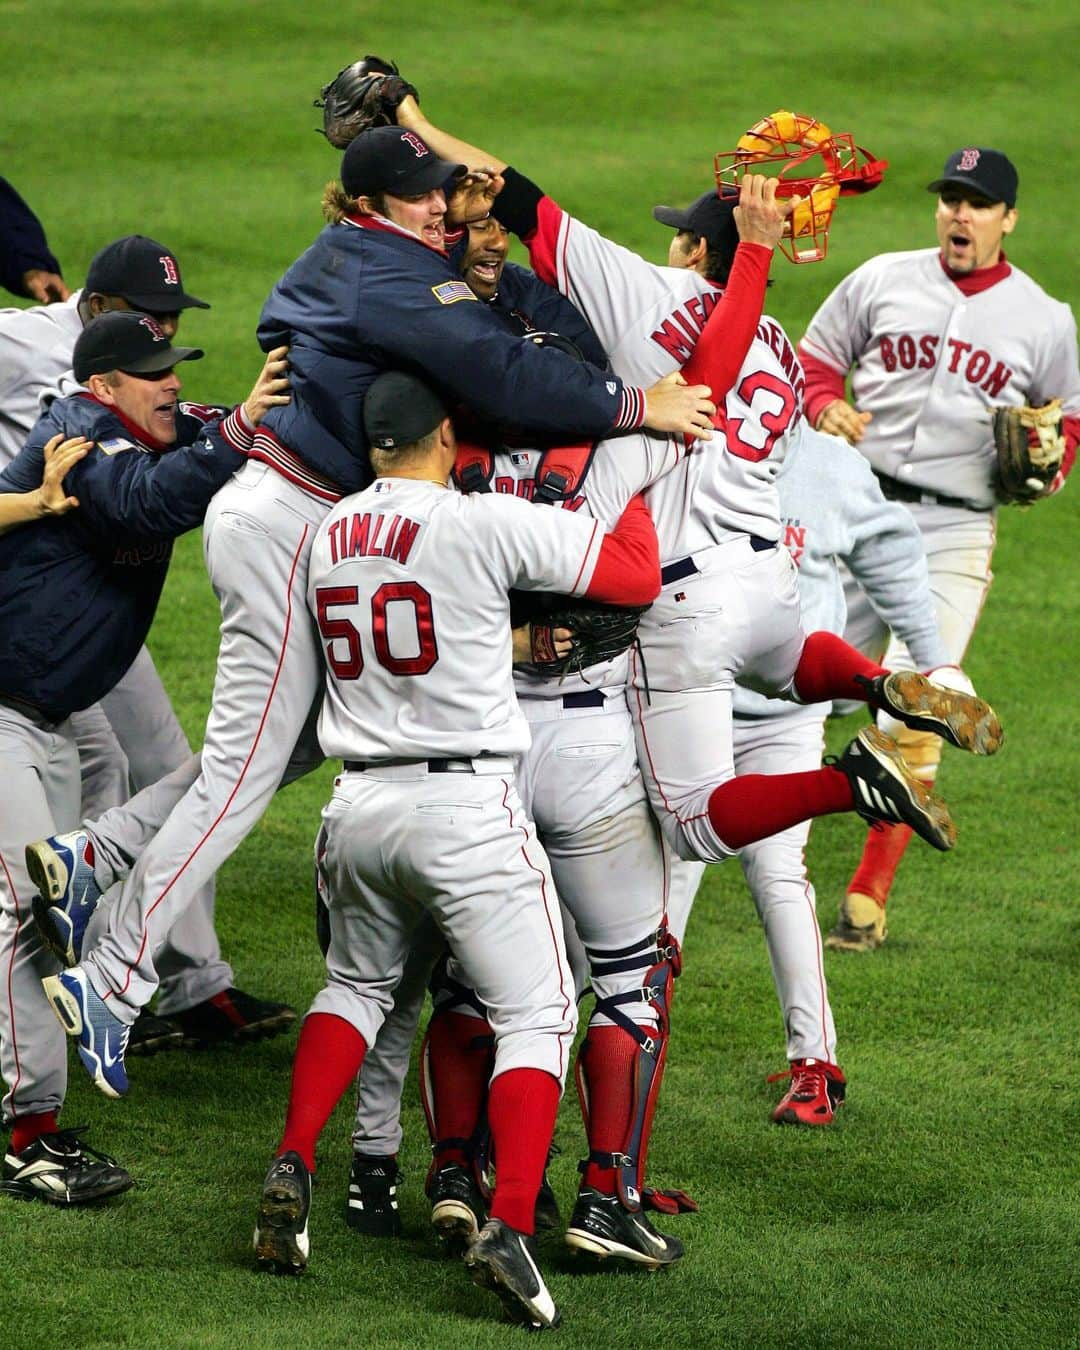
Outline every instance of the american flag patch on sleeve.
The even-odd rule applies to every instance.
[[[133,442],[121,437],[98,441],[98,446],[103,453],[107,455],[112,455],[127,449],[135,449],[136,447]]]
[[[432,287],[432,292],[441,304],[451,304],[461,300],[477,300],[476,296],[464,281],[456,280],[451,280]]]

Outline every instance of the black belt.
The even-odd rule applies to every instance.
[[[688,576],[699,573],[699,569],[691,556],[661,567],[661,584],[665,586]],[[777,546],[778,540],[769,540],[757,535],[749,535],[748,540],[753,551],[758,552],[769,550]]]
[[[944,506],[974,509],[966,499],[950,496],[902,482],[875,469],[874,472],[884,496],[890,500],[918,503],[936,503]]]
[[[20,714],[33,724],[46,729],[57,726],[65,719],[52,717],[39,707],[19,698],[0,693],[0,705],[8,708]]]
[[[605,702],[605,695],[601,689],[573,692],[561,696],[564,709],[577,709],[603,706]]]
[[[400,758],[378,761],[343,761],[343,770],[347,772],[362,772],[389,767],[397,767],[410,765],[426,767],[428,773],[475,773],[474,767],[470,759],[440,759],[418,760]]]

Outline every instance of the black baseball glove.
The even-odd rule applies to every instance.
[[[396,64],[373,55],[368,56],[347,66],[324,88],[313,106],[323,109],[323,133],[332,145],[344,150],[356,136],[371,127],[396,124],[396,110],[404,98],[410,94],[419,101],[417,89],[401,77]]]
[[[1062,433],[1062,401],[1054,399],[1042,407],[997,407],[992,410],[993,434],[997,457],[995,472],[995,489],[1000,500],[1009,503],[1026,503],[1047,495],[1064,457],[1065,443]]]
[[[606,605],[571,596],[535,594],[537,604],[530,615],[532,666],[544,674],[560,676],[581,671],[591,666],[607,662],[627,651],[634,644],[640,619],[649,606],[625,607]],[[561,657],[555,650],[554,629],[566,628],[572,632],[570,651]]]

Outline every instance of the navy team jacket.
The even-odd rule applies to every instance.
[[[173,539],[200,524],[211,497],[243,463],[252,432],[237,412],[180,404],[177,446],[160,452],[109,409],[86,394],[56,400],[35,425],[23,449],[0,476],[0,491],[26,491],[41,485],[44,444],[57,433],[93,439],[95,446],[65,477],[66,490],[79,498],[79,507],[63,516],[22,525],[0,536],[0,695],[30,705],[50,721],[61,721],[72,712],[90,706],[111,690],[131,665],[149,631],[166,576]]]
[[[414,235],[370,218],[348,219],[325,228],[276,285],[264,306],[257,331],[263,351],[288,342],[292,403],[270,411],[263,425],[314,470],[351,493],[371,481],[362,422],[362,396],[384,369],[408,369],[431,380],[453,403],[462,402],[491,421],[562,439],[599,436],[640,425],[644,409],[641,391],[623,384],[614,375],[579,363],[558,350],[523,343],[468,289],[450,258],[428,247]]]

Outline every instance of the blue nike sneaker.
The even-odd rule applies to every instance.
[[[91,986],[85,972],[77,966],[45,978],[41,982],[47,998],[67,1034],[78,1039],[78,1054],[94,1085],[107,1096],[117,1098],[126,1094],[129,1085],[124,1063],[124,1057],[131,1028],[115,1017]]]
[[[76,831],[47,838],[28,845],[25,851],[26,867],[39,895],[33,899],[32,906],[36,926],[43,941],[65,966],[72,967],[81,959],[82,945],[87,925],[102,895],[93,872],[94,847],[85,831]]]

